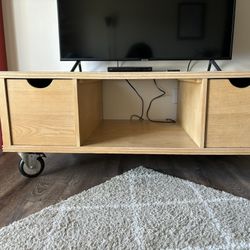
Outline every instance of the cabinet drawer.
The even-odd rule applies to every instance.
[[[250,87],[241,88],[233,86],[229,80],[210,80],[209,86],[207,128],[206,147],[250,147]],[[250,84],[250,78],[249,81]]]
[[[10,125],[11,141],[13,145],[51,145],[76,145],[76,133],[74,99],[74,84],[73,80],[51,80],[51,81],[39,79],[40,80],[9,79],[6,80],[8,105]]]

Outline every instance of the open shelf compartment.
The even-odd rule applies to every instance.
[[[204,147],[205,127],[205,118],[207,86],[207,80],[185,80],[179,81],[178,116],[177,123],[173,124],[160,123],[156,123],[148,121],[114,120],[103,120],[102,89],[102,80],[79,80],[77,84],[79,109],[79,146],[96,149],[101,149],[108,148],[110,153],[115,153],[122,152],[127,149],[132,149],[139,152],[150,152],[150,150],[162,150],[163,154],[165,149],[195,149]]]

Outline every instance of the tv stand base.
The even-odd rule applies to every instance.
[[[2,72],[0,82],[0,112],[3,137],[3,152],[11,152],[32,153],[38,172],[25,171],[28,167],[29,163],[25,154],[19,168],[23,173],[37,175],[43,168],[42,153],[125,154],[194,155],[250,155],[250,89],[247,85],[250,81],[250,72],[158,72],[128,73],[89,72],[77,73],[55,72]],[[103,100],[106,94],[105,84],[117,84],[116,80],[125,82],[126,79],[142,81],[161,80],[166,87],[174,80],[178,83],[177,123],[156,123],[145,120],[120,120],[120,111],[118,106],[113,111],[113,120],[103,118]],[[120,93],[110,93],[112,108],[120,103]],[[133,103],[128,98],[127,103],[133,107]]]
[[[216,62],[215,60],[209,60],[208,70],[206,71],[211,71],[211,67],[214,66],[217,71],[222,71],[222,70]]]
[[[81,61],[79,60],[77,60],[71,70],[71,72],[74,72],[78,66],[79,69],[79,72],[83,72],[82,71]]]

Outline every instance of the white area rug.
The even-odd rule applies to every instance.
[[[0,249],[116,249],[228,249],[250,249],[250,201],[240,198],[199,185],[140,167],[114,178],[107,182],[45,209],[22,220],[0,229]]]

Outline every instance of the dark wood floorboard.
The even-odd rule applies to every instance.
[[[42,176],[34,179],[28,179],[20,175],[17,167],[19,160],[19,155],[12,153],[5,153],[0,158],[0,227],[2,227],[51,205],[106,181],[117,175],[139,166],[143,166],[149,168],[154,169],[163,173],[228,192],[232,194],[250,199],[250,156],[168,156],[128,155],[87,155],[65,154],[50,154],[46,160],[46,167]]]

